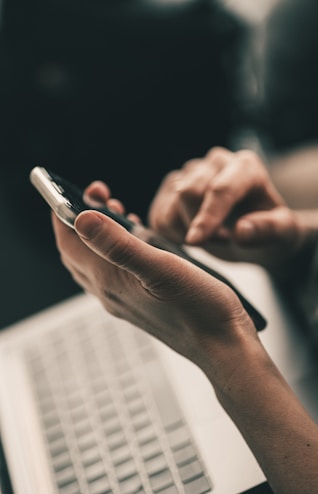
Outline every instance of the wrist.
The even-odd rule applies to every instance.
[[[217,342],[207,340],[204,346],[204,352],[205,358],[201,359],[201,369],[205,374],[211,383],[221,404],[227,401],[227,395],[232,398],[234,392],[240,394],[240,388],[249,389],[251,381],[257,380],[259,375],[266,375],[270,368],[273,372],[275,368],[269,356],[262,345],[254,325],[246,313],[246,317],[233,325],[232,331],[227,331],[227,336],[222,338]]]
[[[264,389],[270,384],[284,383],[278,370],[267,353],[259,340],[252,345],[251,344],[244,348],[239,352],[235,367],[226,382],[220,383],[214,387],[218,399],[225,410],[234,418],[235,414],[246,413],[246,409],[250,407],[255,410],[263,401],[264,393]]]

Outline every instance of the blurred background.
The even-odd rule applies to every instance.
[[[296,20],[292,14],[286,25],[286,12],[310,2],[306,0],[223,0],[27,0],[1,0],[0,34],[0,128],[1,199],[0,218],[2,227],[0,268],[1,278],[0,296],[1,300],[0,323],[2,327],[79,291],[61,264],[54,244],[48,208],[29,183],[28,175],[33,165],[44,165],[81,186],[100,178],[109,184],[114,195],[124,202],[128,211],[136,211],[146,222],[148,206],[164,175],[189,159],[202,156],[214,145],[236,149],[243,146],[266,148],[272,154],[283,152],[297,142],[306,142],[308,132],[295,129],[284,130],[277,115],[290,124],[289,114],[283,111],[296,99],[285,83],[286,71],[281,62],[294,50],[295,39],[287,28]],[[268,33],[275,32],[269,49]]]
[[[277,186],[292,207],[318,207],[318,157],[317,134],[318,106],[317,26],[318,4],[315,0],[0,0],[0,216],[1,232],[0,255],[0,329],[80,291],[60,262],[51,229],[49,208],[29,183],[29,172],[34,165],[44,165],[83,187],[96,178],[108,182],[114,195],[124,202],[128,211],[136,211],[146,222],[148,206],[165,174],[190,159],[203,156],[212,146],[226,146],[233,150],[247,146],[261,153]],[[0,479],[6,494],[11,492],[0,442]]]
[[[202,155],[213,145],[226,145],[238,120],[236,74],[240,61],[240,48],[244,40],[245,28],[242,21],[216,3],[204,0],[173,1],[119,0],[28,0],[3,0],[1,13],[0,62],[1,138],[0,142],[2,223],[1,262],[1,327],[78,291],[77,287],[60,264],[52,235],[48,208],[29,183],[29,171],[35,165],[42,164],[82,186],[99,177],[110,185],[114,196],[122,199],[128,210],[139,213],[144,220],[150,200],[166,172],[181,165],[189,158]]]

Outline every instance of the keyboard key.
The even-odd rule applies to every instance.
[[[140,400],[141,399],[141,395],[136,385],[134,385],[124,390],[124,395],[127,402],[132,402],[136,400]]]
[[[107,405],[101,408],[99,412],[99,416],[102,421],[102,422],[106,422],[109,420],[115,418],[113,417],[117,417],[118,413],[113,403],[107,403]]]
[[[137,474],[137,469],[135,463],[135,461],[131,458],[128,459],[128,460],[116,466],[115,469],[116,474],[117,478],[121,481],[133,476]]]
[[[180,466],[194,460],[197,456],[197,452],[192,444],[187,444],[178,449],[174,451],[174,457],[177,465]]]
[[[105,467],[102,461],[101,460],[91,465],[90,465],[85,468],[86,480],[87,478],[88,482],[92,482],[97,480],[105,475]]]
[[[133,416],[132,419],[133,426],[136,431],[146,427],[147,425],[148,427],[151,423],[148,413],[145,411],[143,411],[138,414]]]
[[[61,487],[66,486],[75,482],[76,482],[76,477],[75,472],[73,466],[68,466],[63,469],[56,472],[56,480],[59,487]]]
[[[120,384],[124,390],[134,385],[135,383],[135,379],[130,372],[129,374],[125,374],[120,377]]]
[[[106,406],[110,404],[112,404],[112,398],[108,390],[104,388],[104,389],[96,393],[95,399],[98,406],[101,409]]]
[[[99,460],[100,462],[100,454],[97,448],[95,447],[94,447],[82,452],[81,457],[84,466],[88,466],[98,462]]]
[[[111,486],[109,480],[106,475],[102,477],[89,483],[89,494],[107,494],[112,492]]]
[[[94,433],[90,431],[79,437],[78,440],[78,446],[80,451],[85,451],[92,448],[96,446],[96,442]]]
[[[169,443],[173,450],[174,449],[179,449],[179,447],[185,444],[189,443],[190,438],[188,429],[184,426],[180,426],[172,430],[167,431],[167,436]]]
[[[201,463],[197,460],[195,460],[191,462],[181,467],[180,466],[179,472],[181,480],[185,483],[186,482],[203,475],[203,469]]]
[[[72,465],[72,461],[68,451],[66,451],[52,458],[52,463],[53,467],[56,472],[63,469],[68,466]]]
[[[88,420],[88,416],[87,413],[86,408],[84,405],[80,405],[79,407],[71,411],[71,416],[74,423],[81,422],[85,420]]]
[[[60,422],[58,414],[56,410],[51,408],[46,414],[44,414],[42,419],[44,424],[47,429],[60,425]]]
[[[148,459],[161,453],[161,446],[158,440],[156,439],[151,441],[150,441],[141,445],[140,446],[140,450],[143,457],[143,458]]]
[[[121,424],[120,417],[117,416],[119,415],[117,415],[107,419],[103,425],[104,430],[106,435],[107,436],[113,433],[122,429]]]
[[[127,441],[124,431],[121,429],[115,431],[111,434],[107,436],[107,445],[110,450],[113,450],[125,445]]]
[[[91,433],[92,429],[88,417],[84,417],[84,419],[78,422],[75,422],[73,428],[75,434],[77,438],[80,438],[85,435],[89,433]]]
[[[62,487],[59,487],[59,491],[58,489],[59,494],[82,494],[78,484],[75,480],[74,482],[71,483]]]
[[[161,489],[159,494],[179,494],[179,492],[180,492],[176,486],[177,485],[172,485],[165,487],[162,489]]]
[[[144,427],[140,429],[135,431],[136,433],[136,437],[139,444],[143,444],[156,439],[156,433],[154,429],[152,424],[149,424]]]
[[[161,453],[156,456],[149,459],[145,461],[145,467],[146,471],[149,476],[157,473],[161,471],[166,469],[168,466],[167,461],[164,455],[164,454]]]
[[[60,455],[60,454],[68,451],[68,447],[64,437],[60,438],[59,438],[50,444],[50,451],[52,456],[54,457]]]
[[[56,423],[55,425],[48,427],[47,432],[47,439],[49,443],[52,443],[57,440],[64,437],[64,432],[61,427],[61,425],[60,423]]]
[[[131,416],[133,416],[141,412],[142,411],[146,410],[146,408],[142,399],[137,399],[127,403],[127,408]]]
[[[185,494],[204,494],[209,493],[212,491],[212,487],[206,477],[202,476],[184,484]]]
[[[121,494],[135,494],[140,493],[143,489],[143,488],[139,475],[136,475],[129,478],[119,482],[119,490]]]
[[[149,480],[152,488],[154,492],[158,492],[162,490],[164,488],[173,485],[174,482],[173,477],[170,470],[168,468],[164,470],[162,470],[150,476]]]
[[[117,448],[112,451],[112,458],[114,465],[118,465],[124,462],[129,460],[131,457],[130,449],[128,444],[124,444],[124,445]]]
[[[72,393],[68,398],[68,405],[70,410],[75,409],[82,405],[83,403],[82,398],[79,394],[75,393]]]

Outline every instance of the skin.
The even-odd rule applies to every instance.
[[[200,269],[175,255],[155,248],[133,236],[109,218],[95,211],[80,213],[75,224],[75,232],[52,215],[53,226],[62,261],[76,281],[86,290],[99,298],[107,311],[144,329],[199,366],[210,381],[222,406],[235,423],[248,443],[276,494],[311,494],[318,491],[318,428],[305,411],[273,363],[262,345],[252,322],[232,290]],[[264,206],[253,231],[260,232],[263,239],[270,237],[279,254],[281,246],[290,245],[294,256],[302,254],[305,245],[311,242],[315,228],[306,215],[304,222],[302,213],[295,219],[272,186],[267,183],[267,174],[262,172],[262,178],[254,188],[246,175],[243,192],[225,195],[225,215],[220,204],[214,210],[220,216],[211,220],[206,213],[215,201],[213,185],[201,189],[201,200],[191,201],[188,207],[182,197],[182,221],[180,210],[170,216],[180,227],[180,236],[185,239],[190,225],[199,226],[206,238],[216,235],[217,242],[228,242],[230,234],[236,243],[241,242],[241,227],[234,221],[233,226],[223,225],[224,219],[251,190],[260,191],[256,198]],[[108,206],[120,212],[124,211],[123,204],[110,198],[110,190],[102,182],[95,182],[85,192],[90,201],[106,202]],[[158,219],[156,208],[164,196],[168,197],[164,184],[154,201],[150,215],[152,223]],[[282,229],[277,217],[277,210],[286,212]],[[228,156],[231,166],[225,177],[230,177],[235,157],[231,152]],[[217,167],[218,171],[208,176],[211,183],[224,168]],[[162,223],[169,232],[169,221],[164,220],[157,228],[162,232]],[[200,182],[205,178],[200,169]],[[207,223],[201,220],[207,217]]]
[[[278,275],[285,276],[294,260],[299,258],[301,251],[316,240],[318,225],[318,216],[315,211],[294,211],[289,208],[274,186],[266,169],[258,156],[253,152],[246,150],[234,153],[222,148],[213,148],[203,158],[189,161],[179,170],[173,171],[165,177],[150,207],[149,214],[149,223],[154,229],[175,242],[202,246],[209,252],[227,260],[258,263]]]

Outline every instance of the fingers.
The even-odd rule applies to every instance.
[[[92,207],[98,207],[106,204],[111,197],[111,193],[109,188],[104,182],[100,181],[93,181],[84,191],[83,197],[85,202]]]
[[[269,211],[259,211],[245,215],[236,222],[234,233],[234,237],[238,244],[245,246],[255,247],[259,246],[263,247],[270,244],[288,244],[290,249],[299,237],[300,231],[296,217],[287,207],[282,206]]]
[[[125,214],[125,209],[123,205],[120,201],[116,199],[111,197],[111,192],[108,186],[104,182],[100,181],[94,181],[84,190],[83,197],[84,201],[91,207],[96,208],[104,206],[106,204],[108,208],[117,213],[121,214]]]
[[[250,209],[267,209],[281,203],[271,184],[265,167],[255,153],[248,151],[242,151],[235,153],[219,147],[211,149],[203,159],[192,160],[184,164],[181,170],[171,172],[163,182],[151,206],[149,217],[152,227],[172,240],[181,242],[185,241],[191,244],[202,244],[212,237],[221,239],[228,238],[229,233],[227,220],[234,215],[238,214],[241,203],[253,195]]]
[[[160,233],[167,238],[177,243],[182,242],[187,231],[187,227],[182,220],[182,216],[179,212],[180,203],[179,200],[178,189],[180,185],[180,179],[182,180],[183,172],[174,170],[165,177],[159,189],[150,206],[148,216],[148,221],[152,228]]]
[[[178,243],[183,242],[191,221],[196,214],[200,206],[208,184],[212,182],[218,171],[219,162],[212,166],[208,159],[204,158],[202,159],[196,159],[186,162],[181,170],[170,172],[165,178],[156,196],[152,202],[149,212],[149,222],[153,228],[168,238]],[[229,152],[225,152],[226,155],[233,154]]]
[[[83,243],[87,245],[89,249],[103,259],[115,265],[120,268],[132,273],[141,281],[147,281],[154,269],[153,248],[129,233],[122,227],[109,218],[102,214],[94,211],[85,211],[78,216],[75,223],[75,228]],[[161,255],[160,250],[157,255]]]
[[[60,253],[63,264],[73,273],[74,270],[82,272],[83,260],[93,262],[93,254],[83,243],[78,237],[75,231],[60,221],[54,213],[52,213],[52,223],[56,241],[57,248]]]
[[[205,192],[200,208],[191,223],[186,236],[186,241],[191,244],[198,244],[203,242],[216,233],[218,229],[224,222],[235,207],[244,199],[248,198],[253,192],[255,199],[253,207],[269,207],[274,205],[274,202],[277,198],[270,193],[269,180],[267,173],[264,167],[257,156],[253,153],[248,151],[243,151],[235,154],[221,153],[212,155],[212,159],[217,159],[219,164],[223,162],[223,167],[220,167],[219,172],[209,184]]]
[[[174,302],[184,304],[184,300],[203,297],[205,301],[215,299],[216,293],[220,293],[215,286],[222,285],[223,292],[229,289],[204,271],[194,266],[186,260],[173,254],[151,246],[133,235],[109,218],[95,211],[84,211],[77,217],[75,227],[78,234],[85,245],[98,257],[108,264],[107,276],[104,276],[104,284],[107,279],[109,284],[101,290],[93,288],[93,292],[101,294],[103,300],[108,303],[105,294],[113,289],[116,296],[112,295],[112,300],[124,300],[129,304],[129,299],[138,300],[139,310],[143,311],[143,302],[149,304],[150,300],[157,306],[158,301],[167,303]],[[95,277],[100,276],[100,272],[105,273],[105,267],[101,266],[99,272],[95,269]],[[161,318],[165,312],[159,307]],[[114,268],[112,273],[110,266]],[[118,283],[119,275],[121,281]]]

